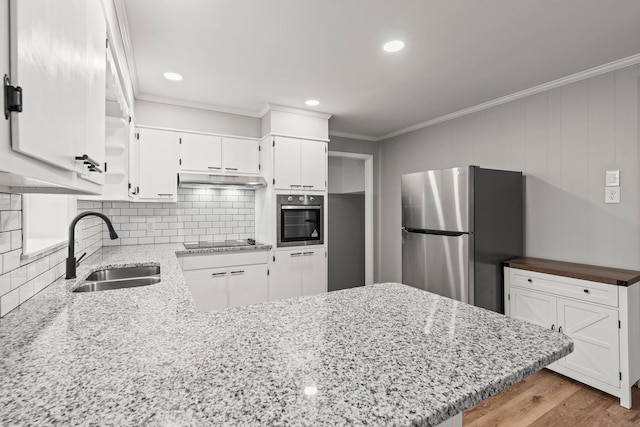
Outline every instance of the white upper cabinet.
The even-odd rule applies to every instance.
[[[321,141],[299,139],[284,137],[276,137],[274,145],[274,188],[279,189],[326,190],[326,163],[327,155],[325,142]]]
[[[138,129],[139,169],[139,189],[138,198],[142,201],[164,201],[173,202],[177,201],[177,174],[178,170],[177,151],[180,137],[174,132],[152,129]]]
[[[230,174],[238,173],[241,174],[251,174],[256,175],[260,173],[260,146],[258,140],[224,137],[222,140],[222,155],[224,171]]]
[[[222,172],[222,146],[221,137],[217,136],[209,135],[185,133],[181,133],[179,137],[180,139],[180,170],[187,172]]]
[[[259,141],[250,139],[222,137],[213,135],[186,133],[180,133],[180,170],[184,172],[200,172],[234,174],[250,174],[255,175],[259,174]]]
[[[11,4],[11,84],[22,88],[23,112],[12,114],[12,148],[21,153],[66,170],[77,172],[84,178],[101,184],[104,179],[99,173],[89,171],[89,160],[98,164],[97,168],[102,169],[104,165],[104,147],[106,27],[100,0],[69,0],[62,2],[52,2],[48,0],[12,0]],[[83,156],[87,156],[87,162],[75,160]]]

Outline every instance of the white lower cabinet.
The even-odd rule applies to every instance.
[[[270,289],[269,300],[273,301],[288,298],[312,295],[327,292],[326,259],[326,248],[312,249],[307,248],[282,251],[274,251],[272,257],[270,280]]]
[[[574,351],[547,368],[619,397],[623,407],[631,408],[631,386],[640,379],[640,326],[637,321],[639,317],[640,285],[620,286],[505,267],[505,308],[508,316],[531,323],[568,335],[574,341]]]
[[[190,254],[179,257],[186,283],[190,291],[197,309],[201,311],[214,311],[221,310],[226,308],[260,303],[268,300],[268,268],[267,261],[268,251],[258,252],[237,253],[223,252],[218,254],[212,253]]]

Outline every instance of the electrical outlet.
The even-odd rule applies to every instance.
[[[148,222],[147,221],[146,226],[147,231],[152,232],[156,231],[155,230],[155,223],[153,222]]]
[[[605,190],[605,203],[608,204],[619,204],[620,202],[620,187],[606,187]]]

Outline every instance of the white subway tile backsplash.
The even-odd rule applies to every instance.
[[[4,295],[10,291],[11,289],[11,279],[10,274],[3,274],[5,275],[0,275],[0,296]]]
[[[24,285],[19,288],[19,303],[22,304],[32,297],[33,297],[34,293],[34,280],[31,280]]]
[[[3,270],[2,268],[3,273],[9,272],[19,267],[20,267],[20,256],[22,251],[20,249],[8,252],[7,252],[2,255],[3,261]]]
[[[7,252],[11,250],[11,232],[0,232],[0,253],[4,253]]]
[[[20,289],[15,289],[1,297],[0,298],[0,317],[2,317],[20,305]]]
[[[22,231],[21,229],[19,230],[15,230],[10,232],[11,234],[11,250],[17,249],[21,249],[22,247]]]
[[[0,231],[6,232],[7,231],[17,230],[22,227],[21,218],[21,211],[0,211]]]

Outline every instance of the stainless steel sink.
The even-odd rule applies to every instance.
[[[151,285],[161,281],[160,274],[160,266],[135,266],[133,267],[128,267],[99,270],[90,274],[80,285],[73,289],[73,292],[88,292],[128,288]]]
[[[96,271],[91,274],[84,280],[88,282],[99,281],[107,281],[123,279],[135,278],[153,276],[160,274],[160,266],[132,266],[134,267],[129,267],[106,269]]]

